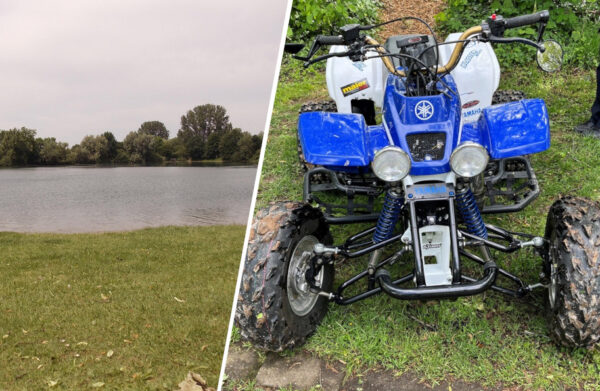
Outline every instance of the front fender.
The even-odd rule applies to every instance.
[[[525,155],[546,151],[550,146],[550,132],[548,112],[543,99],[527,99],[521,101],[492,106],[484,109],[478,123],[482,144],[487,147],[491,157],[495,159],[499,159]]]
[[[364,117],[359,114],[333,113],[327,112],[309,112],[300,114],[298,124],[299,138],[306,162],[317,165],[344,167],[364,167],[369,165],[375,152],[389,144],[386,133],[382,126],[367,126]]]

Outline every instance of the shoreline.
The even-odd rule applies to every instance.
[[[192,224],[186,225],[169,225],[151,226],[128,229],[118,230],[81,231],[13,231],[0,229],[0,235],[7,234],[32,235],[87,235],[110,234],[132,233],[133,232],[148,230],[155,230],[173,228],[207,228],[216,227],[220,228],[231,227],[246,227],[245,223],[225,223],[221,224],[194,225]]]
[[[57,165],[38,165],[16,166],[0,166],[0,170],[15,169],[46,168],[115,168],[128,167],[132,168],[153,167],[226,167],[230,168],[235,167],[243,167],[245,168],[258,167],[258,163],[233,162],[211,161],[184,161],[180,162],[165,162],[161,164],[136,165],[128,164],[79,164]]]

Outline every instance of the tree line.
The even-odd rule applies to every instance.
[[[262,140],[262,134],[252,135],[232,126],[225,108],[219,105],[205,104],[194,108],[181,117],[181,125],[176,137],[169,138],[169,131],[161,121],[146,121],[136,131],[132,131],[121,141],[116,140],[112,132],[108,131],[98,135],[87,135],[77,144],[69,148],[68,143],[57,141],[55,137],[43,138],[36,137],[36,130],[25,128],[5,130],[0,130],[0,166],[51,165],[84,164],[158,164],[168,161],[191,161],[220,159],[227,162],[252,163],[258,162]]]

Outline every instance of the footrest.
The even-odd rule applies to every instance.
[[[540,191],[538,182],[528,157],[514,157],[491,161],[486,170],[485,183],[485,203],[481,208],[481,212],[486,214],[515,212],[523,209],[533,201],[539,195]]]
[[[323,210],[326,221],[331,224],[341,224],[365,222],[377,220],[379,213],[374,213],[374,206],[375,200],[384,190],[378,186],[373,186],[363,178],[349,179],[350,184],[343,184],[338,177],[338,173],[323,167],[317,167],[305,172],[304,177],[303,196],[304,202],[315,202]],[[339,200],[340,195],[346,195],[346,204],[330,202],[326,200]],[[310,178],[318,177],[320,182],[316,183]]]

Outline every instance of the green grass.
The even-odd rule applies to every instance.
[[[528,389],[561,389],[568,387],[587,389],[600,389],[600,353],[596,350],[570,350],[556,347],[548,338],[544,313],[543,294],[540,290],[526,300],[513,300],[493,292],[459,300],[423,303],[398,301],[383,295],[346,307],[332,305],[322,325],[304,348],[322,357],[347,362],[348,373],[360,373],[372,368],[384,368],[400,373],[412,371],[429,383],[434,384],[444,379],[460,379],[479,383],[485,386],[518,386]],[[551,118],[552,145],[549,150],[531,157],[542,190],[540,197],[521,213],[485,218],[490,222],[511,229],[543,235],[546,214],[552,202],[561,195],[570,194],[598,198],[600,189],[600,140],[575,134],[573,126],[588,119],[595,92],[595,78],[593,73],[570,70],[551,75],[544,74],[533,66],[503,74],[500,89],[523,89],[529,97],[539,97],[546,100]],[[302,72],[289,65],[284,65],[277,93],[259,190],[257,206],[261,207],[274,200],[301,200],[302,179],[296,153],[296,124],[299,106],[306,101],[328,99],[324,76],[321,72]],[[504,267],[522,276],[529,282],[535,282],[540,271],[540,258],[528,250],[513,255],[497,254],[498,261]],[[366,265],[366,260],[358,261],[338,267],[336,279],[338,283]],[[333,233],[338,242],[358,227],[335,227]],[[424,328],[420,322],[430,325],[432,329]]]
[[[100,387],[112,390],[135,389],[174,389],[190,370],[202,374],[211,385],[217,385],[244,234],[243,226],[214,226],[210,227],[168,227],[120,233],[85,234],[30,234],[0,233],[0,390],[67,389],[85,390]]]

